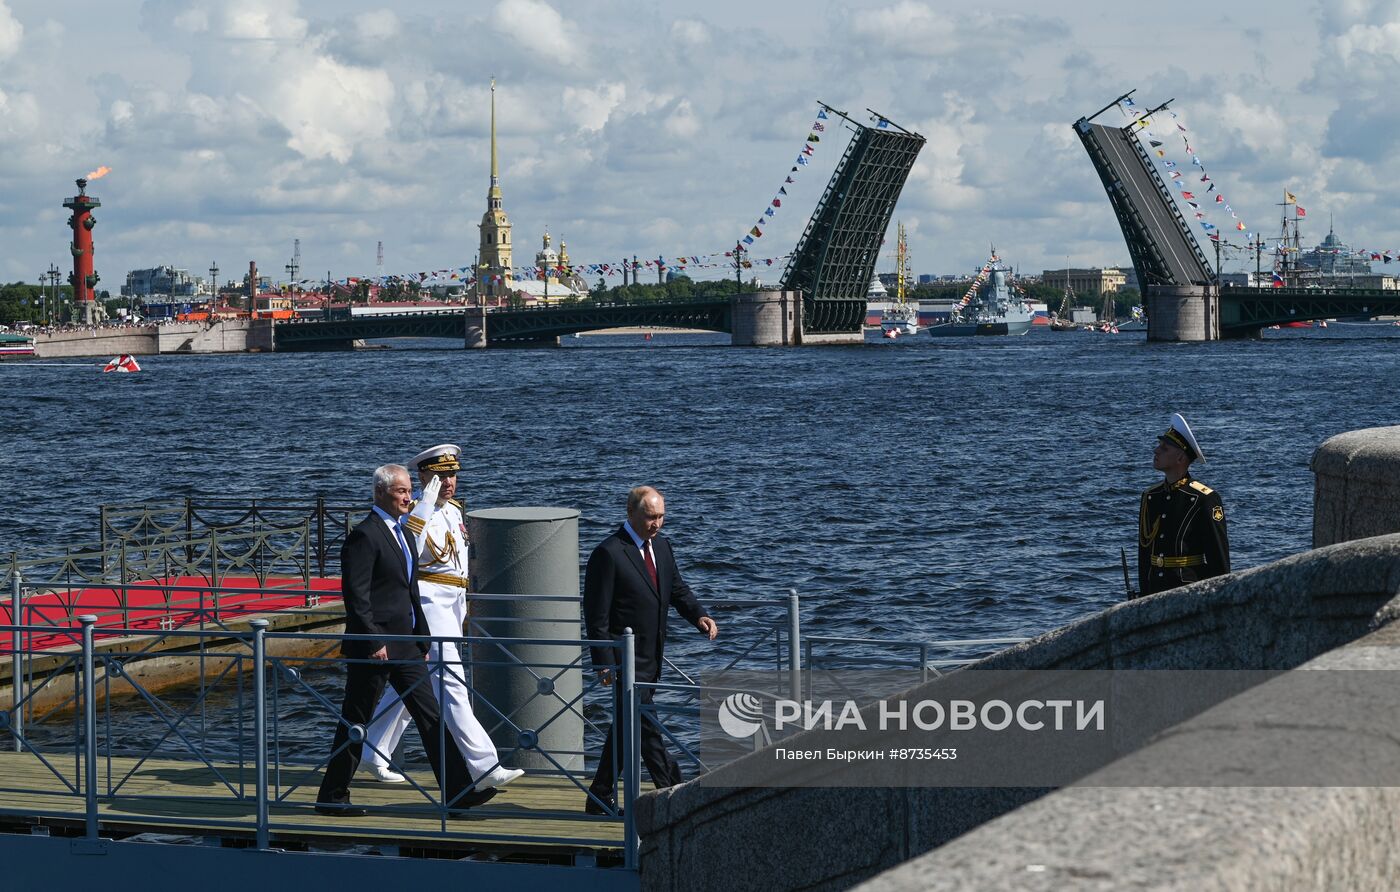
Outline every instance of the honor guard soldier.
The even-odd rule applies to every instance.
[[[423,612],[432,636],[460,637],[463,633],[468,583],[468,536],[461,504],[452,498],[456,489],[460,449],[457,445],[443,444],[420,452],[409,465],[417,470],[423,486],[422,496],[403,523],[418,556],[414,575]],[[456,641],[433,642],[428,655],[429,671],[435,674],[433,687],[450,735],[464,756],[478,791],[501,786],[523,775],[523,770],[502,768],[492,739],[473,713],[462,659]],[[388,764],[409,721],[406,709],[393,690],[388,690],[375,711],[376,719],[367,730],[363,758],[371,775],[383,783],[402,783],[405,779]]]
[[[1189,476],[1189,466],[1194,461],[1205,462],[1200,447],[1185,419],[1179,414],[1173,414],[1170,427],[1161,437],[1153,455],[1153,468],[1164,473],[1164,480],[1146,491],[1141,497],[1139,521],[1139,578],[1141,595],[1151,594],[1230,572],[1230,560],[1225,514],[1219,493]]]

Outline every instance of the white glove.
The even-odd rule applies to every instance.
[[[424,487],[421,498],[410,513],[410,518],[415,518],[425,523],[429,520],[436,509],[436,505],[438,494],[441,488],[441,477],[434,476]]]

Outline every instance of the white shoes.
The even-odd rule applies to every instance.
[[[476,787],[478,791],[502,787],[523,776],[524,771],[520,769],[507,769],[499,765],[477,783]],[[377,782],[387,784],[399,784],[406,783],[406,778],[401,774],[386,766],[365,763],[362,767],[363,771],[371,776]]]
[[[524,771],[520,769],[507,769],[499,765],[477,783],[476,790],[482,790],[502,787],[523,776]]]
[[[372,776],[375,781],[387,784],[399,784],[406,783],[406,778],[401,774],[391,769],[390,767],[367,763],[365,770]]]

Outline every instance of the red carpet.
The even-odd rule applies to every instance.
[[[122,610],[122,590],[118,587],[94,587],[44,593],[26,598],[20,624],[56,627],[53,632],[35,633],[25,649],[46,650],[81,643],[77,615],[97,614],[97,637],[111,637],[120,633],[103,629],[154,630],[200,626],[201,618],[207,626],[243,616],[307,606],[308,591],[299,579],[270,579],[260,592],[231,592],[227,589],[252,589],[260,587],[255,577],[227,577],[216,588],[201,577],[176,577],[131,584],[126,590],[126,611]],[[340,578],[311,578],[310,589],[325,603],[340,600]],[[14,624],[9,597],[0,598],[0,625]],[[12,634],[0,634],[0,652],[12,652]],[[173,591],[168,586],[188,587]]]

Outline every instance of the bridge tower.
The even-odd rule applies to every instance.
[[[1220,308],[1218,283],[1199,245],[1136,134],[1142,120],[1166,107],[1165,103],[1122,128],[1091,123],[1092,119],[1120,103],[1129,93],[1092,115],[1080,119],[1073,125],[1101,179],[1124,236],[1143,292],[1148,320],[1148,339],[1162,341],[1206,341],[1220,338]]]
[[[502,205],[502,194],[499,182],[499,170],[496,134],[495,81],[491,79],[490,157],[491,165],[488,205],[480,226],[480,265],[477,271],[482,283],[481,293],[487,297],[504,297],[510,292],[512,281],[512,265],[511,224]]]

